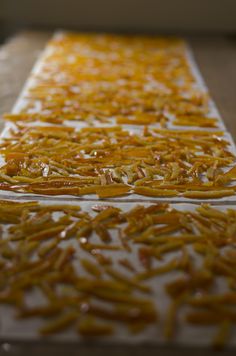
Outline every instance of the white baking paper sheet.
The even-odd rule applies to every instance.
[[[27,96],[29,89],[34,87],[36,83],[35,76],[39,74],[42,70],[45,59],[53,53],[54,49],[48,45],[42,53],[32,70],[31,74],[26,82],[24,87],[15,104],[12,110],[12,114],[17,114],[21,112],[27,104]],[[190,46],[187,41],[185,41],[186,53],[187,58],[191,69],[196,81],[196,88],[204,93],[208,93],[208,89],[201,75],[196,63]],[[209,104],[209,112],[208,116],[218,119],[217,128],[207,128],[207,130],[212,131],[218,130],[227,131],[221,116],[215,104],[210,97]],[[84,127],[88,126],[87,122],[68,120],[63,123],[63,125],[75,127]],[[192,126],[177,126],[172,124],[171,119],[167,124],[167,128],[171,129],[175,128],[184,129],[193,129],[200,130],[205,128],[201,128]],[[111,122],[108,124],[100,124],[95,118],[93,125],[96,126],[118,126],[114,118],[110,118]],[[53,38],[57,38],[63,36],[63,34],[66,34],[66,31],[61,31],[54,34]],[[34,113],[40,113],[40,102],[39,105],[35,107]],[[155,123],[157,124],[150,125],[150,127],[160,127],[159,123]],[[129,128],[131,125],[120,125],[125,128]],[[36,120],[35,124],[39,124]],[[143,125],[137,125],[138,127]]]
[[[182,202],[187,202],[191,201],[195,202],[199,202],[203,201],[203,200],[199,199],[186,198],[182,196],[170,197],[154,197],[135,194],[131,193],[132,194],[127,195],[104,199],[104,200],[125,201],[159,201]],[[29,196],[33,198],[39,197],[44,195],[37,194],[33,194],[24,192],[17,192],[0,190],[0,196],[5,196],[3,197],[11,196],[12,198]],[[63,199],[76,200],[100,200],[96,194],[90,194],[88,195],[79,196],[67,195],[57,195],[56,197]],[[2,139],[9,138],[11,137],[11,129],[17,129],[14,123],[10,122],[6,122],[5,126],[0,136],[0,144]],[[236,147],[233,140],[232,136],[228,132],[224,132],[224,135],[220,137],[229,143],[228,150],[230,152],[236,157]],[[220,198],[212,199],[204,199],[205,201],[212,202],[236,202],[236,194],[234,195]],[[135,134],[142,133],[143,128],[139,127],[130,127],[126,130]],[[0,167],[5,164],[5,158],[0,154]],[[229,167],[223,169],[223,171],[227,171],[234,166],[234,163],[227,166]],[[77,126],[76,130],[80,130],[81,128]],[[49,199],[54,197],[47,196]],[[226,189],[231,187],[229,186],[224,188]],[[34,123],[31,127],[36,125]],[[42,126],[42,123],[39,125]]]
[[[19,113],[22,109],[24,107],[27,94],[29,89],[35,85],[35,76],[41,72],[45,59],[53,52],[53,48],[48,45],[36,63],[29,78],[24,87],[13,109],[12,113]],[[210,114],[209,116],[218,118],[219,124],[219,129],[213,129],[184,126],[178,127],[169,124],[169,128],[181,130],[203,130],[212,131],[223,130],[225,133],[225,137],[230,143],[229,151],[236,155],[236,149],[235,144],[231,136],[227,131],[225,127],[222,119],[218,111],[214,102],[210,99]],[[187,42],[186,43],[186,54],[193,74],[196,79],[196,87],[203,92],[209,92],[203,79],[195,62],[192,51]],[[133,194],[132,195],[116,198],[117,201],[131,201],[135,200],[146,201],[154,200],[175,201],[190,201],[191,199],[179,197],[169,198],[171,197],[156,198],[158,199]],[[67,121],[63,124],[66,126],[72,126],[79,130],[82,127],[86,127],[86,123],[71,121]],[[142,126],[120,125],[125,129],[138,133],[142,131]],[[97,195],[88,195],[81,197],[61,196],[62,199],[68,198],[69,199],[97,199]],[[7,122],[3,131],[1,137],[9,137],[9,128],[14,127],[14,124]],[[236,197],[232,196],[230,197],[210,200],[213,201],[236,201]],[[2,191],[1,194],[5,196],[11,195],[17,197],[21,196],[19,193],[7,192]],[[28,124],[32,126],[38,125],[45,126],[48,124],[40,123],[36,121],[36,122]],[[55,32],[54,38],[61,36],[67,32]],[[109,124],[111,125],[103,124],[96,125],[103,127],[117,125],[114,123]],[[150,125],[150,128],[158,127],[158,123],[157,125]],[[5,163],[1,158],[0,164]],[[196,203],[202,200],[194,200]],[[32,197],[36,195],[28,195]],[[26,196],[25,192],[23,196]]]
[[[122,343],[134,345],[140,343],[144,343],[160,345],[168,344],[162,336],[163,322],[169,302],[169,298],[164,291],[163,287],[167,282],[175,279],[175,277],[181,276],[181,272],[172,272],[146,281],[146,284],[151,286],[154,291],[152,298],[159,312],[160,320],[156,325],[151,326],[139,334],[135,335],[131,335],[124,326],[119,326],[115,335],[110,337],[100,338],[97,342],[98,344],[109,343]],[[9,341],[18,340],[24,341],[29,340],[35,341],[43,339],[38,334],[37,330],[42,326],[42,322],[38,318],[26,320],[16,320],[14,317],[14,310],[10,307],[0,306],[0,339]],[[172,344],[191,346],[205,346],[210,344],[217,330],[215,327],[194,327],[186,323],[178,322],[176,330],[176,337]],[[53,340],[58,342],[73,341],[83,342],[83,339],[72,329],[67,330],[47,339]],[[117,251],[112,253],[113,260],[117,260],[126,255],[139,272],[142,269],[135,253],[137,249],[135,245],[132,253]],[[77,202],[72,203],[81,206],[82,210],[96,215],[90,208],[95,205],[107,205],[107,202],[96,202],[86,201],[81,204]],[[195,211],[196,205],[192,204],[172,204],[171,207],[181,211]],[[127,203],[116,203],[112,202],[108,204],[120,208],[126,212],[139,204]],[[179,252],[172,252],[165,255],[163,262],[164,264],[176,256],[179,256]],[[233,326],[229,345],[236,345],[236,328]],[[41,302],[41,297],[35,293],[31,302],[35,305]],[[219,278],[217,292],[224,292],[225,286]],[[61,204],[62,202],[52,200],[47,202],[41,201],[43,205],[48,205]],[[234,208],[234,206],[223,206],[217,207],[221,212],[228,208]],[[68,240],[67,247],[71,242],[76,249],[78,244],[73,244],[73,240]],[[120,272],[127,273],[126,269],[119,266]],[[141,203],[145,206],[149,206],[151,203]],[[91,257],[85,252],[86,259]],[[200,257],[196,255],[196,264]],[[181,312],[179,318],[181,321]],[[141,295],[145,298],[145,294]]]

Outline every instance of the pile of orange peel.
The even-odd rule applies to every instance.
[[[177,126],[193,126],[213,128],[218,126],[217,118],[209,116],[210,112],[210,107],[208,95],[204,90],[198,88],[187,54],[187,50],[185,42],[178,39],[137,36],[87,35],[67,34],[56,38],[49,42],[47,51],[41,62],[40,68],[32,76],[34,80],[24,97],[25,103],[18,114],[7,114],[6,119],[18,122],[32,122],[36,120],[44,122],[62,124],[67,120],[87,123],[88,125],[107,124],[111,123],[133,125],[143,125],[158,124],[165,127],[171,122]]]
[[[0,153],[5,159],[5,163],[0,169],[0,189],[5,190],[50,195],[73,195],[77,196],[95,194],[101,198],[105,198],[136,194],[151,197],[167,197],[182,196],[187,198],[200,199],[217,198],[234,195],[236,186],[232,184],[236,177],[236,169],[231,167],[235,158],[230,151],[228,142],[223,138],[221,132],[212,134],[206,131],[189,131],[184,130],[172,131],[146,128],[138,134],[118,127],[102,128],[84,128],[79,130],[69,127],[56,127],[52,126],[28,127],[19,126],[16,130],[12,130],[10,138],[5,138],[0,145]]]
[[[189,52],[184,41],[174,38],[63,33],[54,37],[49,43],[20,98],[16,110],[4,115],[7,125],[0,142],[0,190],[16,200],[0,200],[1,239],[0,244],[0,304],[9,304],[14,308],[18,322],[39,319],[39,334],[46,336],[71,330],[81,337],[113,337],[122,331],[131,337],[153,330],[163,340],[176,340],[184,327],[195,329],[210,327],[214,346],[223,347],[229,339],[236,320],[236,254],[235,250],[236,210],[231,207],[214,207],[208,204],[182,206],[158,202],[158,198],[199,201],[235,196],[236,184],[235,148],[230,136],[224,129],[218,115],[212,115],[213,104],[206,90],[194,73]],[[37,201],[17,201],[15,193],[35,195]],[[39,195],[52,196],[66,196],[56,202],[51,198],[41,203]],[[79,202],[69,202],[70,196],[84,198]],[[139,202],[128,203],[133,198]],[[28,301],[34,300],[33,307]]]
[[[236,322],[235,226],[236,210],[230,209],[224,210],[205,205],[189,210],[180,210],[166,203],[138,205],[121,209],[115,202],[111,205],[91,203],[87,209],[82,209],[82,204],[53,204],[33,202],[17,202],[0,200],[0,218],[5,230],[0,249],[1,281],[0,302],[14,305],[17,319],[39,318],[41,322],[40,331],[41,335],[50,335],[71,328],[84,337],[106,336],[114,334],[119,325],[123,325],[131,335],[143,332],[146,328],[153,327],[156,331],[161,330],[167,340],[174,339],[180,328],[183,321],[195,328],[210,325],[217,329],[214,341],[214,346],[223,346],[228,339],[231,325]],[[163,316],[162,301],[155,296],[157,287],[166,293],[167,311]],[[30,306],[25,302],[37,291],[43,295],[43,299]],[[225,283],[224,292],[219,292],[217,286],[223,278]],[[168,281],[163,283],[162,275],[167,275]]]

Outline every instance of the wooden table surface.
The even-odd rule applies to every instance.
[[[230,38],[215,36],[213,37],[194,37],[188,38],[193,49],[195,57],[212,96],[216,103],[222,115],[228,129],[236,139],[236,42],[236,38]],[[16,35],[8,40],[6,44],[0,49],[0,114],[10,111],[35,61],[52,33],[32,32],[25,32]],[[1,121],[0,127],[3,126]]]
[[[220,37],[196,37],[194,38],[189,38],[196,60],[213,97],[222,115],[228,129],[236,140],[236,39]],[[6,44],[0,48],[0,114],[10,111],[26,80],[35,61],[44,47],[46,42],[50,37],[51,33],[33,32],[26,32],[19,34],[8,40]],[[54,355],[61,356],[67,354],[65,350],[69,351],[69,355],[74,356],[80,354],[80,356],[87,356],[94,355],[95,351],[97,356],[103,356],[112,354],[116,356],[120,355],[125,356],[143,356],[148,352],[151,356],[157,354],[157,349],[149,348],[142,346],[135,350],[125,347],[108,347],[104,348],[98,347],[89,349],[81,347],[78,349],[73,347],[65,348],[61,346],[55,348],[44,344],[40,344],[36,347],[31,343],[19,347],[16,345],[7,344],[10,349],[7,353],[9,355],[30,355],[41,356]],[[186,356],[190,354],[193,356],[205,356],[216,355],[212,351],[199,349],[178,349],[169,347],[158,349],[161,356],[172,356],[177,355]],[[6,344],[0,344],[0,355],[6,355],[4,348]],[[219,355],[235,355],[235,351],[225,351]],[[3,124],[1,120],[0,130]]]

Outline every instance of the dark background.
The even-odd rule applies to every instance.
[[[0,0],[0,37],[2,41],[6,37],[11,34],[22,29],[41,29],[68,28],[82,30],[92,30],[128,32],[180,33],[203,34],[229,34],[231,35],[236,33],[236,0]]]

